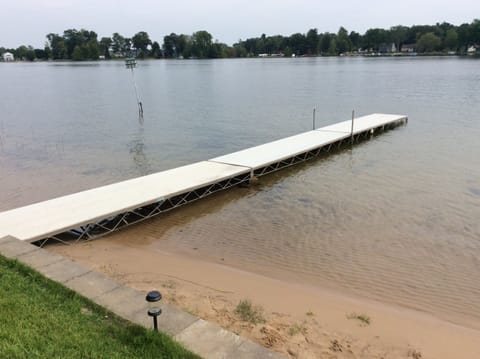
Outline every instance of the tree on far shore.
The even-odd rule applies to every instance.
[[[149,51],[148,50],[148,46],[152,44],[152,42],[149,37],[148,33],[143,31],[140,31],[132,37],[132,44],[136,51],[137,58],[138,57],[143,58],[147,56]]]
[[[456,50],[458,47],[458,34],[456,30],[452,28],[447,31],[446,34],[444,42],[444,47],[449,50]]]
[[[109,37],[102,37],[100,41],[99,42],[99,47],[100,53],[106,58],[104,59],[109,59],[111,58],[110,49],[112,45],[112,39]]]
[[[430,32],[420,36],[417,42],[417,51],[420,53],[437,51],[440,48],[441,42],[440,38],[433,33],[434,32]]]

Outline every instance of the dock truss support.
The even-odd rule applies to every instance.
[[[251,175],[249,171],[247,173],[211,184],[168,198],[162,199],[156,202],[115,215],[101,220],[97,222],[87,224],[83,226],[34,242],[41,247],[50,241],[55,241],[67,244],[84,240],[91,240],[108,234],[120,229],[140,222],[192,202],[196,201],[216,192],[230,188],[242,183],[249,181]]]
[[[322,145],[316,148],[275,162],[263,167],[252,169],[246,169],[245,173],[229,178],[186,192],[167,198],[162,199],[144,206],[137,208],[91,223],[36,241],[35,244],[42,246],[51,241],[55,241],[67,244],[84,240],[91,240],[108,234],[125,227],[132,225],[187,204],[209,196],[210,194],[236,186],[240,184],[248,183],[251,179],[265,175],[283,169],[319,156],[323,153],[327,153],[345,148],[354,143],[362,141],[407,122],[409,120],[405,117],[397,121],[386,124],[354,134],[351,137],[349,134],[337,141]]]
[[[374,129],[367,130],[328,144],[322,146],[317,148],[285,159],[254,170],[252,174],[256,177],[258,177],[283,169],[319,156],[323,153],[327,153],[344,148],[348,145],[368,139],[384,131],[385,131],[393,128],[404,122],[397,122],[393,123],[390,123]]]

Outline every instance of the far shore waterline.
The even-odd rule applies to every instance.
[[[253,60],[257,59],[266,60],[277,60],[282,59],[286,60],[311,59],[348,58],[363,58],[374,59],[379,58],[383,59],[392,58],[396,59],[435,58],[450,58],[473,59],[480,59],[480,53],[476,55],[458,54],[441,54],[437,53],[421,54],[405,54],[400,53],[396,54],[371,54],[339,55],[316,55],[289,57],[283,56],[260,56],[242,57],[220,58],[136,58],[137,62],[158,61],[204,61]],[[88,63],[124,62],[128,57],[118,57],[116,58],[106,59],[70,60],[72,59],[39,60],[37,59],[33,61],[23,60],[18,60],[6,62],[0,61],[0,63],[13,64],[42,63],[71,63],[75,64]]]

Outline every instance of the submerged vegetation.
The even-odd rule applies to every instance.
[[[480,52],[480,19],[476,19],[469,23],[465,23],[458,26],[445,22],[432,25],[394,26],[388,29],[375,28],[369,29],[363,34],[341,27],[336,33],[325,32],[320,34],[315,27],[304,33],[296,33],[289,36],[278,35],[268,36],[263,33],[260,37],[250,38],[229,46],[214,39],[208,31],[202,30],[189,35],[172,33],[163,37],[162,45],[157,41],[151,39],[147,32],[141,31],[130,37],[125,37],[116,32],[110,37],[99,37],[95,31],[70,29],[64,31],[62,35],[51,33],[46,35],[47,41],[44,48],[35,48],[23,45],[15,49],[0,48],[0,55],[8,51],[18,59],[30,61],[37,60],[91,60],[117,58],[132,56],[143,58],[224,58],[266,56],[333,56],[345,54],[387,54],[391,53],[448,54],[472,54]]]

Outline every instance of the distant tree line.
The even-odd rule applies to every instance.
[[[318,33],[317,29],[311,29],[305,34],[297,33],[287,37],[279,35],[269,37],[264,34],[260,37],[247,39],[239,42],[233,46],[235,56],[240,57],[277,54],[306,56],[334,56],[342,54],[356,53],[401,52],[402,47],[418,53],[444,53],[453,52],[459,54],[465,53],[470,46],[480,46],[480,20],[476,19],[472,23],[455,26],[446,22],[434,25],[394,26],[387,30],[378,28],[369,29],[362,35],[354,31],[349,32],[342,26],[337,33]]]
[[[46,35],[47,41],[43,49],[22,45],[15,49],[0,48],[0,55],[7,51],[13,53],[15,58],[29,61],[40,60],[71,60],[75,61],[120,58],[135,56],[141,58],[214,58],[272,56],[334,56],[343,54],[401,52],[416,52],[421,54],[440,53],[464,54],[473,46],[478,49],[480,42],[480,19],[474,21],[457,26],[445,22],[432,25],[396,26],[386,29],[375,28],[367,30],[363,35],[353,31],[349,32],[342,26],[337,33],[318,33],[318,29],[309,29],[306,34],[298,33],[287,36],[278,35],[270,36],[263,34],[259,37],[242,40],[232,46],[213,40],[212,35],[206,31],[198,31],[190,35],[172,33],[164,36],[162,45],[156,41],[152,41],[147,32],[141,31],[130,38],[115,33],[110,37],[99,38],[95,31],[70,29],[64,31],[62,35],[51,33]]]

